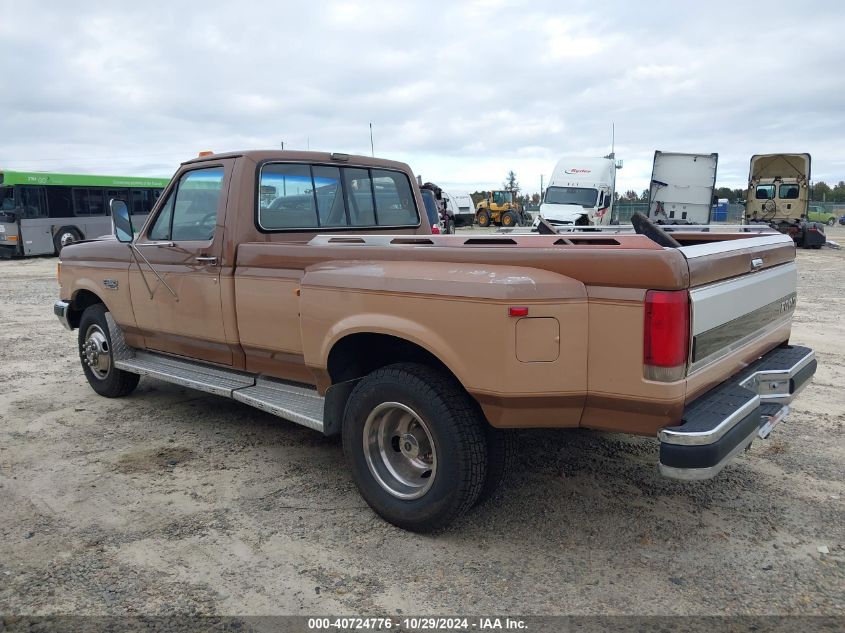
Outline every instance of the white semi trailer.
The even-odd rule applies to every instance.
[[[718,159],[718,154],[697,154],[655,151],[649,194],[649,219],[659,224],[687,224],[700,225],[709,224],[711,219],[712,201],[716,178]]]

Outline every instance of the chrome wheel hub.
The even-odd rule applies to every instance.
[[[64,232],[60,237],[60,243],[62,247],[67,246],[75,242],[75,237],[73,233],[69,232]]]
[[[418,414],[405,405],[395,402],[385,402],[372,409],[364,425],[363,442],[364,457],[371,473],[382,488],[395,497],[408,500],[420,498],[431,488],[435,478],[437,467],[436,448],[431,434],[426,424]]]
[[[105,379],[108,375],[111,365],[111,359],[110,350],[107,337],[101,328],[97,325],[91,325],[88,329],[82,348],[82,360],[91,370],[92,374],[97,378],[101,380]]]

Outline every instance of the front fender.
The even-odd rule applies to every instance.
[[[61,285],[60,292],[61,298],[75,303],[80,292],[85,291],[93,293],[106,307],[120,326],[124,328],[134,328],[136,325],[130,297],[130,286],[127,262],[108,260],[87,260],[81,261],[72,259],[68,261],[63,261],[61,267]]]

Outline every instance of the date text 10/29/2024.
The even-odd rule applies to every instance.
[[[525,630],[527,626],[524,620],[514,618],[488,617],[467,618],[463,617],[383,617],[379,618],[353,617],[308,618],[308,630],[317,631],[324,630],[328,631],[389,630],[395,629],[417,631],[446,631],[451,632],[497,630]]]

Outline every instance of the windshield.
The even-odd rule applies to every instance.
[[[0,187],[0,212],[13,211],[15,207],[14,196],[14,189],[11,187]]]
[[[428,189],[422,189],[421,192],[423,198],[424,204],[429,222],[430,225],[435,225],[439,223],[436,200],[433,192]]]
[[[586,208],[591,208],[596,206],[598,191],[593,188],[565,187],[553,187],[548,188],[546,191],[544,202],[548,204],[564,204],[579,205]]]

